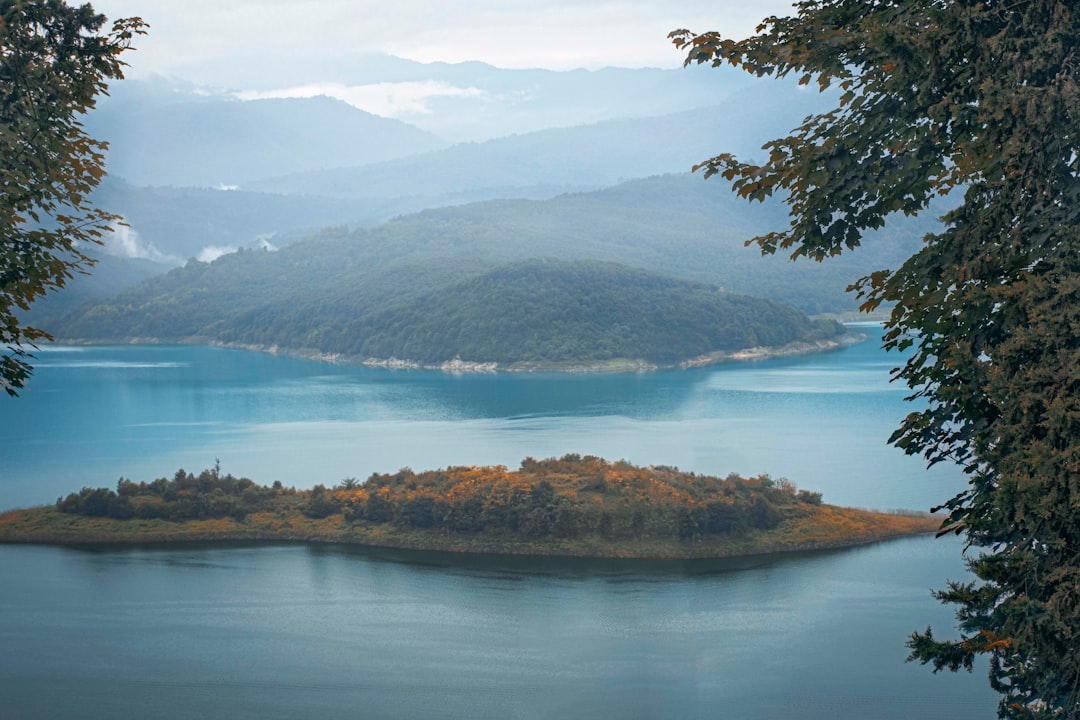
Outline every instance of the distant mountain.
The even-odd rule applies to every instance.
[[[371,225],[383,220],[394,212],[346,199],[301,195],[286,196],[235,190],[183,187],[138,187],[108,176],[94,193],[93,199],[99,206],[121,215],[130,226],[117,237],[106,238],[106,251],[114,255],[152,259],[172,267],[192,258],[212,256],[244,247],[263,246],[266,242],[275,247],[309,235],[324,227],[334,225]]]
[[[62,289],[36,301],[29,312],[20,315],[25,321],[48,330],[63,316],[86,302],[99,301],[157,275],[163,274],[192,258],[208,261],[241,248],[276,248],[310,235],[327,225],[371,224],[394,212],[366,209],[350,200],[304,196],[287,196],[199,188],[139,187],[107,177],[94,193],[93,200],[99,206],[122,215],[126,223],[103,237],[104,246],[86,249],[99,261],[85,273],[76,273]]]
[[[89,135],[110,142],[107,158],[107,172],[138,185],[163,185],[207,187],[240,186],[253,179],[298,172],[378,162],[445,147],[446,141],[405,123],[367,113],[341,101],[325,97],[256,100],[244,102],[228,96],[198,96],[138,83],[104,100],[85,119]]]
[[[415,66],[445,78],[462,73],[486,81],[494,94],[523,83],[525,87],[508,108],[545,106],[545,83],[552,85],[553,105],[578,102],[597,111],[570,114],[555,110],[530,133],[510,132],[522,126],[508,123],[497,140],[450,145],[406,123],[369,114],[338,100],[322,97],[240,101],[230,95],[202,93],[193,87],[163,80],[124,81],[85,119],[90,135],[109,141],[108,171],[134,185],[228,187],[269,192],[361,198],[373,204],[410,199],[404,210],[501,197],[550,197],[561,192],[603,187],[631,178],[688,170],[691,165],[723,150],[749,156],[760,154],[761,143],[790,129],[810,112],[824,108],[822,96],[790,83],[753,83],[713,80],[725,74],[716,72],[607,69],[593,72],[505,71],[478,64]],[[461,117],[454,103],[476,103],[473,96],[433,96],[418,117]],[[697,81],[674,84],[688,91],[684,99],[660,80],[697,77]],[[484,104],[485,117],[501,112]],[[529,84],[534,76],[544,81],[535,87]],[[400,71],[392,77],[414,77]]]
[[[266,64],[239,63],[223,71],[218,60],[213,67],[177,71],[200,85],[229,90],[248,96],[281,93],[335,92],[353,99],[370,112],[399,119],[452,141],[481,141],[496,137],[623,118],[655,116],[716,104],[737,90],[764,81],[730,68],[693,67],[673,69],[608,67],[595,70],[506,69],[479,62],[445,63],[422,63],[386,55],[350,54],[340,47],[320,62],[309,54],[301,64],[286,56]]]
[[[158,186],[144,188],[121,178],[124,163],[137,165],[128,174],[147,180],[182,179],[184,163],[195,167],[188,180],[227,176],[239,158],[253,155],[260,165],[290,161],[279,153],[263,153],[268,146],[289,145],[299,154],[304,146],[286,142],[290,130],[280,122],[269,123],[229,150],[220,150],[224,130],[214,129],[204,138],[192,129],[223,111],[238,122],[256,109],[291,107],[296,112],[329,107],[352,118],[353,111],[343,104],[324,100],[249,103],[197,96],[190,89],[150,84],[116,93],[113,102],[94,115],[99,121],[108,107],[142,108],[125,121],[139,126],[113,142],[112,152],[122,166],[94,193],[97,204],[122,215],[131,227],[109,243],[109,253],[175,265],[193,256],[207,259],[239,247],[252,247],[267,240],[276,247],[329,225],[369,226],[418,210],[498,198],[547,199],[563,193],[607,187],[625,179],[673,169],[680,171],[722,148],[752,155],[760,142],[812,108],[817,97],[809,93],[778,94],[754,87],[738,102],[710,110],[533,133],[475,144],[469,143],[393,161],[251,182],[236,190]],[[185,127],[181,137],[167,134],[164,127],[134,119],[136,115],[164,114],[182,105],[199,118],[173,118],[169,121]],[[330,135],[320,140],[329,148],[342,148],[332,156],[335,162],[346,162],[358,143],[332,141]],[[308,124],[326,133],[341,131],[316,111]],[[682,198],[663,192],[664,201],[683,202]],[[289,113],[273,112],[279,121]],[[257,170],[253,160],[245,172]],[[419,152],[425,145],[409,146]]]
[[[377,82],[391,92],[395,87],[431,87],[432,93],[424,102],[422,112],[408,112],[394,116],[452,141],[478,142],[496,137],[631,118],[652,117],[715,105],[738,91],[761,82],[745,73],[725,68],[690,67],[674,69],[609,67],[593,70],[554,71],[539,69],[502,69],[481,62],[420,64],[395,58],[371,59],[366,63],[358,63],[340,76],[343,84],[354,86]]]
[[[563,193],[606,187],[626,179],[686,168],[721,148],[752,156],[763,139],[788,127],[821,100],[814,94],[771,85],[751,85],[737,92],[727,104],[707,110],[544,131],[425,152],[441,143],[396,121],[384,121],[327,98],[241,102],[225,96],[201,94],[191,86],[159,80],[120,84],[87,120],[91,130],[110,140],[110,178],[95,195],[100,205],[123,215],[130,226],[108,250],[114,254],[176,264],[192,256],[207,259],[230,249],[253,246],[268,238],[276,247],[327,225],[369,226],[417,210],[499,198],[547,199]],[[412,72],[478,73],[496,84],[510,77],[490,66],[429,66],[393,60],[385,70],[406,81]],[[229,177],[350,163],[354,166],[245,182],[236,190],[217,189]],[[596,74],[535,72],[562,88],[570,75],[592,83]],[[612,69],[603,73],[630,85],[652,74]],[[512,71],[514,78],[532,77],[533,71]],[[379,162],[375,160],[409,153],[415,155]],[[386,138],[400,131],[407,142]],[[188,183],[205,186],[197,188],[175,187]],[[374,132],[359,132],[373,122]]]
[[[494,198],[553,196],[558,193],[602,188],[631,179],[665,173],[685,172],[698,163],[720,152],[732,152],[746,159],[762,156],[761,146],[771,138],[784,135],[805,116],[822,108],[822,95],[782,85],[756,85],[730,96],[723,104],[655,117],[614,120],[498,138],[480,143],[464,143],[440,150],[367,166],[310,172],[249,182],[246,189],[285,194],[310,194],[366,199],[437,197],[444,204]]]

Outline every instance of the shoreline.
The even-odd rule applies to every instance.
[[[775,358],[826,353],[867,341],[869,336],[856,330],[850,330],[836,339],[812,341],[799,341],[780,346],[760,346],[731,351],[718,351],[673,363],[661,365],[644,360],[624,358],[589,362],[566,361],[556,362],[522,361],[506,364],[481,361],[464,361],[458,358],[437,363],[423,363],[415,360],[392,358],[368,358],[309,349],[216,341],[209,338],[188,338],[166,341],[156,338],[131,338],[107,340],[65,339],[50,344],[59,346],[156,345],[200,345],[247,351],[337,365],[398,370],[436,371],[451,374],[545,373],[588,374],[640,373],[691,369],[732,362],[753,362]]]
[[[217,519],[175,522],[160,520],[112,520],[62,514],[49,506],[0,513],[0,544],[118,547],[144,545],[303,543],[308,544],[338,544],[365,547],[457,554],[610,559],[684,560],[730,558],[852,548],[907,537],[935,534],[940,523],[928,515],[898,515],[824,505],[845,518],[860,521],[860,528],[848,537],[823,536],[815,528],[793,525],[746,535],[712,536],[693,541],[682,541],[665,538],[613,541],[597,537],[528,539],[494,535],[484,536],[402,529],[387,525],[360,525],[343,522],[340,515],[302,522],[273,513],[253,517],[254,522]],[[886,528],[879,523],[886,517],[891,523]]]
[[[631,552],[606,554],[582,553],[570,551],[534,552],[501,545],[467,544],[437,547],[421,544],[399,543],[374,543],[328,536],[288,535],[269,534],[261,535],[195,534],[181,538],[157,537],[122,539],[111,537],[74,538],[62,536],[16,539],[0,537],[0,545],[23,545],[61,547],[88,547],[119,548],[145,546],[172,547],[191,545],[218,545],[222,546],[288,544],[337,545],[365,548],[482,556],[503,556],[529,558],[555,558],[609,560],[646,560],[671,561],[725,559],[858,548],[905,538],[934,535],[932,530],[867,538],[795,545],[778,544],[743,550],[693,552],[680,554],[656,554]]]

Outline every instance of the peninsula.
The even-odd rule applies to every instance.
[[[57,326],[55,336],[63,343],[151,342],[213,344],[339,363],[401,369],[423,368],[454,372],[631,372],[692,367],[736,359],[826,351],[858,338],[834,320],[809,318],[803,311],[778,302],[729,292],[712,285],[613,263],[535,259],[506,264],[484,271],[445,273],[438,282],[414,269],[389,288],[357,275],[314,288],[295,280],[296,269],[281,268],[281,273],[241,280],[218,277],[218,264],[238,265],[235,272],[281,261],[256,252],[235,259],[181,268],[106,301],[86,305]],[[246,292],[275,293],[255,304]]]
[[[373,474],[364,484],[348,478],[330,489],[320,484],[309,490],[261,485],[211,469],[195,475],[180,470],[172,478],[136,483],[121,478],[116,490],[87,488],[59,499],[54,506],[15,510],[0,516],[0,542],[53,544],[156,543],[203,541],[287,541],[328,542],[440,551],[624,558],[706,558],[843,547],[935,531],[940,523],[923,513],[891,514],[822,504],[821,495],[766,476],[716,478],[658,465],[645,467],[588,456],[568,455],[558,459],[524,459],[516,472],[503,467],[456,467],[416,473],[406,468],[392,474]]]

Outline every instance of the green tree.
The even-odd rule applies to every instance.
[[[94,107],[96,96],[106,92],[108,80],[121,78],[124,64],[119,57],[146,25],[137,17],[115,21],[110,32],[100,32],[107,18],[94,12],[90,4],[72,8],[60,0],[0,0],[0,233],[0,343],[5,348],[0,355],[0,386],[11,396],[23,387],[31,372],[29,348],[38,340],[51,338],[44,330],[20,324],[17,314],[46,292],[64,287],[66,280],[94,263],[87,251],[119,217],[94,207],[87,198],[104,175],[104,143],[86,136],[80,118]]]
[[[956,461],[969,477],[966,489],[942,505],[949,515],[942,528],[966,536],[975,582],[950,583],[938,597],[958,606],[960,639],[940,641],[928,630],[911,637],[912,658],[940,669],[971,668],[976,655],[989,656],[991,686],[1002,695],[998,714],[1004,718],[1080,718],[1080,358],[1080,84],[1080,7],[1063,0],[809,0],[798,3],[796,16],[766,19],[751,38],[737,40],[680,30],[670,36],[690,63],[730,64],[760,76],[798,76],[800,83],[838,90],[837,108],[805,119],[789,136],[766,144],[763,163],[744,163],[725,153],[700,164],[706,176],[721,174],[749,201],[780,195],[791,209],[790,226],[753,239],[765,254],[782,250],[817,261],[857,247],[864,231],[879,227],[894,213],[917,214],[944,193],[959,203],[919,251],[895,270],[875,272],[853,284],[868,309],[891,307],[884,346],[913,351],[895,376],[907,382],[926,409],[910,413],[890,440],[910,454],[923,454],[930,464]]]
[[[343,510],[341,504],[332,497],[327,494],[327,490],[323,484],[317,484],[312,489],[308,501],[304,506],[302,511],[304,515],[311,518],[318,519],[325,518]]]

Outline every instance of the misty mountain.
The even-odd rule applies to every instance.
[[[720,152],[733,152],[746,159],[762,156],[761,146],[769,139],[785,134],[807,115],[822,108],[822,95],[781,84],[755,85],[732,95],[724,104],[656,117],[618,120],[504,137],[480,143],[463,143],[448,148],[368,166],[303,173],[248,183],[246,189],[289,194],[312,194],[363,199],[431,197],[431,205],[491,198],[552,196],[561,192],[596,189],[631,179],[672,172],[685,172],[697,163]]]
[[[717,104],[737,91],[758,84],[758,80],[742,72],[700,67],[673,69],[641,68],[605,68],[594,70],[555,71],[536,69],[504,69],[478,62],[420,64],[393,58],[372,64],[368,70],[341,81],[348,85],[379,82],[381,87],[431,87],[420,112],[407,112],[394,116],[452,141],[477,142],[503,136],[623,119],[659,116]]]
[[[424,211],[369,228],[328,230],[275,251],[246,250],[206,263],[195,261],[70,315],[56,328],[64,338],[112,340],[134,337],[227,339],[259,338],[260,344],[322,348],[320,339],[348,318],[397,309],[502,265],[532,258],[554,258],[570,262],[612,262],[722,287],[726,292],[759,296],[791,304],[811,313],[853,310],[857,302],[843,291],[855,279],[877,269],[893,266],[908,255],[934,223],[924,219],[896,221],[868,239],[864,247],[824,263],[790,262],[784,257],[765,257],[742,243],[749,236],[786,225],[786,208],[780,203],[749,205],[733,196],[722,183],[685,175],[651,178],[592,193],[566,195],[545,201],[501,200]]]
[[[814,93],[776,91],[772,85],[743,90],[730,105],[662,117],[619,121],[559,130],[549,130],[479,143],[468,143],[391,162],[249,183],[248,187],[272,192],[175,187],[139,187],[111,176],[95,194],[95,202],[124,216],[130,226],[107,238],[107,252],[124,257],[138,257],[173,266],[191,257],[207,260],[239,247],[253,247],[267,241],[277,247],[329,225],[369,226],[418,210],[495,198],[546,199],[566,192],[608,186],[624,178],[654,173],[663,168],[683,169],[718,150],[728,149],[752,156],[763,138],[787,128],[821,101]],[[248,103],[197,94],[191,87],[164,82],[121,84],[110,102],[160,111],[176,106],[203,107],[208,118],[224,107],[235,110],[237,106],[273,107],[276,103]],[[144,177],[168,175],[167,157],[130,152],[139,145],[123,138],[113,143],[113,155],[145,159]],[[219,155],[193,135],[182,150],[192,157],[206,158],[204,176],[223,174],[216,162]],[[297,101],[297,108],[330,106],[352,112],[341,103]],[[661,194],[674,203],[683,202],[681,195]],[[223,152],[224,166],[236,157]],[[172,142],[173,151],[182,152],[179,143]],[[335,159],[349,157],[343,150]]]
[[[29,311],[19,313],[20,322],[50,332],[54,330],[60,319],[82,305],[104,300],[147,279],[165,273],[170,267],[147,259],[116,257],[104,253],[97,249],[89,252],[97,261],[86,273],[75,272],[61,291],[51,292],[33,302]]]
[[[90,136],[109,142],[107,172],[137,185],[218,187],[243,185],[252,179],[313,170],[378,162],[444,147],[446,142],[431,134],[399,121],[370,114],[339,100],[323,97],[242,101],[224,95],[199,96],[150,82],[125,84],[125,90],[102,100],[85,121]]]
[[[519,84],[509,108],[524,108],[537,121],[524,124],[507,120],[497,140],[448,145],[445,141],[405,123],[369,114],[338,100],[324,97],[240,101],[230,95],[210,94],[174,80],[124,81],[85,120],[91,135],[109,141],[108,172],[135,185],[225,187],[277,192],[386,199],[427,198],[404,209],[497,197],[549,197],[560,192],[603,187],[626,179],[686,170],[693,164],[722,150],[759,156],[761,143],[788,130],[809,113],[824,107],[821,95],[787,82],[757,83],[720,72],[614,69],[569,72],[502,70],[478,63],[424,65],[402,61],[410,70],[436,71],[441,79],[461,73],[485,80],[495,94]],[[457,104],[478,102],[474,96],[438,95],[426,99],[416,119],[465,118]],[[478,112],[492,122],[503,111],[481,102]],[[587,112],[564,112],[561,106],[578,101],[594,109]],[[379,85],[392,95],[396,80]],[[667,87],[664,80],[696,78]],[[399,71],[390,78],[420,77]],[[531,77],[545,82],[530,86]]]
[[[716,104],[739,89],[761,82],[745,73],[727,68],[693,67],[673,69],[611,67],[594,70],[555,71],[540,69],[505,69],[479,62],[445,63],[422,63],[386,55],[344,53],[320,61],[310,56],[301,64],[288,57],[272,69],[260,65],[244,75],[243,68],[230,68],[234,90],[247,97],[287,90],[333,93],[352,98],[370,112],[398,119],[455,142],[481,141],[505,135],[626,118],[656,116]],[[214,74],[193,69],[190,76],[199,79],[202,85],[221,86]]]
[[[109,177],[104,180],[92,197],[96,204],[123,216],[129,227],[105,238],[107,254],[125,257],[140,257],[166,264],[162,272],[193,257],[203,259],[242,247],[277,246],[302,238],[330,225],[372,225],[394,213],[373,204],[369,207],[351,200],[303,195],[285,196],[235,190],[183,187],[140,187]]]

